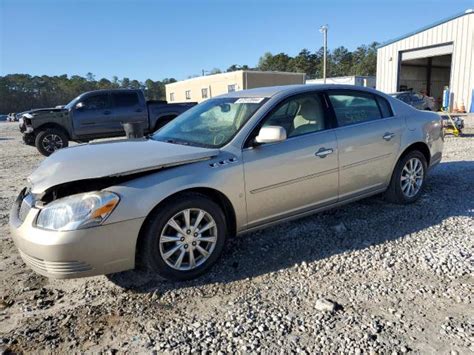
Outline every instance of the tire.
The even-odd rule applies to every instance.
[[[421,195],[425,184],[427,173],[427,164],[425,156],[419,151],[415,150],[410,152],[399,159],[393,172],[390,184],[385,194],[385,198],[390,202],[400,204],[407,204],[415,202]],[[409,168],[413,166],[413,170]]]
[[[24,133],[22,139],[23,137],[23,142],[27,145],[31,146],[35,146],[35,138],[36,138],[34,134],[30,133]]]
[[[189,193],[176,198],[155,210],[150,217],[141,235],[137,259],[138,266],[169,280],[176,281],[193,279],[205,273],[218,259],[221,254],[227,238],[227,223],[222,209],[213,201],[204,195],[193,193]],[[184,235],[169,225],[174,220]],[[189,228],[186,228],[185,211],[189,211]],[[215,227],[211,227],[201,233],[205,226],[209,224],[215,223]],[[194,228],[199,215],[201,218],[195,232]],[[200,215],[201,211],[205,215]],[[206,257],[205,252],[209,253]]]
[[[47,156],[51,155],[55,151],[62,148],[66,148],[68,146],[69,140],[67,136],[61,129],[53,128],[47,128],[40,131],[36,136],[35,141],[35,145],[38,150],[42,155]]]

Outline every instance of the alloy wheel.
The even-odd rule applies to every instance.
[[[58,135],[51,133],[52,134],[48,134],[43,138],[42,143],[43,148],[49,153],[52,153],[57,150],[62,148],[64,144],[62,138]]]
[[[422,162],[417,158],[412,158],[408,160],[403,168],[400,181],[402,193],[408,198],[412,198],[417,195],[421,188],[423,183],[424,175],[424,171]]]
[[[170,218],[162,230],[159,241],[159,248],[161,256],[168,266],[179,271],[186,271],[195,269],[207,261],[214,251],[217,241],[217,226],[215,220],[209,213],[204,210],[196,208],[191,208],[179,212]]]

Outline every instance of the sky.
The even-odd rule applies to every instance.
[[[374,41],[384,42],[434,22],[474,7],[474,0],[353,0],[272,0],[91,0],[0,0],[0,75],[23,73],[34,75],[83,75],[91,71],[98,78],[126,77],[142,81],[147,79],[158,80],[172,77],[179,80],[217,68],[224,70],[233,64],[256,66],[261,55],[268,51],[274,54],[282,52],[295,56],[303,47],[315,52],[322,44],[322,34],[318,31],[321,25],[328,24],[328,48],[344,46],[351,50]]]

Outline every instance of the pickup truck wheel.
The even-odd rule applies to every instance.
[[[145,229],[137,261],[149,271],[170,280],[187,280],[195,278],[207,271],[217,260],[222,252],[226,239],[227,230],[225,217],[220,207],[204,195],[192,193],[183,195],[159,208],[151,217]]]
[[[398,162],[393,173],[389,187],[385,194],[386,199],[391,202],[399,204],[407,204],[415,202],[420,196],[425,184],[427,168],[427,164],[425,156],[420,151],[412,151],[401,158]]]
[[[23,141],[26,145],[35,146],[35,135],[31,133],[24,133],[23,136]]]
[[[69,142],[68,138],[64,132],[59,129],[53,128],[48,128],[41,131],[36,135],[35,145],[40,153],[45,156],[49,156],[55,151],[59,149],[67,147]]]

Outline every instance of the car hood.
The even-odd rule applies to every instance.
[[[67,112],[67,110],[63,108],[42,108],[38,109],[33,109],[23,113],[23,115],[29,114],[29,115],[33,116],[28,118],[32,118],[35,116],[47,113],[60,112]]]
[[[143,139],[144,140],[119,140],[102,143],[85,144],[59,150],[44,160],[40,165],[28,178],[34,194],[39,194],[54,186],[69,182],[81,180],[115,176],[121,176],[151,170],[156,170],[170,166],[185,164],[209,158],[217,155],[220,150],[188,146]]]

